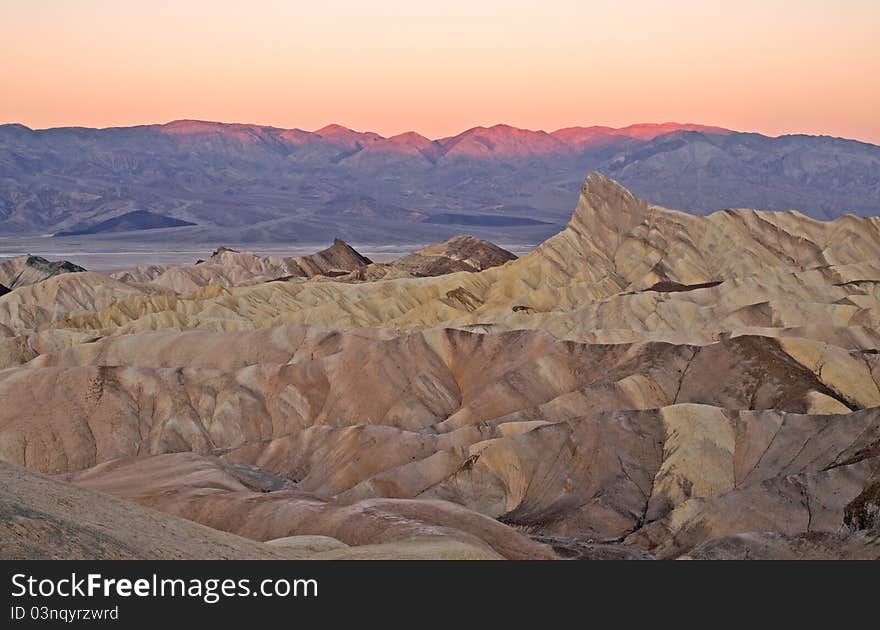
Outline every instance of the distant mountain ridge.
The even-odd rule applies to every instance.
[[[22,125],[0,125],[0,130],[4,127],[18,127],[27,132],[42,134],[62,133],[66,131],[112,133],[130,130],[150,130],[179,138],[216,136],[248,143],[263,143],[281,146],[296,147],[325,143],[356,149],[396,151],[407,153],[424,152],[440,157],[452,151],[473,147],[477,156],[488,153],[531,154],[563,151],[567,149],[578,150],[609,136],[648,140],[677,131],[691,131],[726,134],[736,132],[722,127],[687,123],[641,123],[619,128],[604,126],[568,127],[551,132],[524,129],[499,123],[490,127],[476,126],[453,136],[430,139],[414,131],[406,132],[388,137],[372,132],[356,131],[338,124],[331,124],[314,131],[243,123],[229,123],[184,119],[162,124],[104,128],[62,127],[34,130]]]
[[[825,136],[788,135],[775,138],[704,125],[671,123],[633,125],[617,129],[599,126],[566,128],[550,132],[520,129],[507,125],[472,128],[454,136],[432,140],[412,131],[389,137],[332,124],[315,131],[246,124],[181,120],[159,125],[97,129],[75,127],[35,130],[16,124],[0,125],[0,230],[8,234],[78,233],[102,225],[103,237],[197,241],[317,243],[336,236],[357,243],[428,243],[466,231],[500,242],[538,242],[561,228],[585,171],[597,170],[617,179],[653,203],[701,214],[734,206],[776,210],[796,209],[821,220],[846,214],[880,215],[880,146]],[[119,232],[134,212],[163,217],[149,233]],[[192,224],[184,230],[171,229],[178,221]]]

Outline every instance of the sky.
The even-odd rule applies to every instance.
[[[413,130],[436,139],[474,126],[505,123],[525,128],[551,130],[567,126],[599,124],[617,126],[640,122],[695,122],[774,135],[785,133],[827,134],[880,143],[880,3],[876,0],[727,0],[608,1],[586,0],[303,1],[235,0],[0,0],[0,122],[18,122],[34,128],[74,125],[100,127],[165,122],[181,118],[254,123],[314,130],[331,122],[388,135]]]

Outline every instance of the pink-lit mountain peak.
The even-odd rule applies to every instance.
[[[386,139],[389,143],[397,145],[425,145],[432,144],[434,141],[414,131],[410,131],[402,133],[390,137]]]
[[[415,132],[410,131],[395,135],[384,139],[371,145],[372,148],[387,150],[400,150],[402,151],[423,150],[437,146],[437,142]]]
[[[336,141],[345,144],[356,142],[374,142],[385,139],[382,136],[373,132],[362,132],[356,131],[338,124],[330,124],[312,133],[330,141]]]
[[[490,155],[519,156],[520,157],[564,151],[566,147],[562,142],[544,131],[535,131],[517,128],[509,125],[500,124],[489,127],[475,127],[455,136],[437,141],[445,148],[447,156],[473,157],[486,157]]]
[[[413,156],[422,155],[432,160],[439,156],[443,150],[439,143],[415,132],[409,131],[376,141],[364,146],[364,151],[371,153],[394,153]]]

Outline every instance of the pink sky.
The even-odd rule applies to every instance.
[[[739,1],[685,0],[627,2],[556,0],[522,2],[517,0],[322,2],[234,1],[0,0],[0,122],[19,122],[35,128],[66,125],[109,126],[164,122],[181,117],[315,129],[332,122],[389,135],[411,129],[435,138],[471,127],[502,122],[526,128],[549,130],[567,126],[672,121],[705,123],[770,134],[797,132],[836,135],[880,143],[880,3],[875,0],[839,0],[832,5],[816,0]]]

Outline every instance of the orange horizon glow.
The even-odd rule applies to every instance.
[[[472,127],[499,124],[550,131],[564,127],[602,125],[620,127],[643,122],[699,123],[773,135],[801,133],[841,136],[880,144],[880,37],[880,4],[873,0],[840,0],[830,12],[827,3],[811,0],[721,2],[714,0],[639,1],[624,5],[606,0],[550,0],[540,3],[511,0],[455,0],[432,5],[395,0],[367,3],[329,0],[318,7],[295,2],[214,0],[132,2],[103,0],[0,2],[0,122],[16,122],[35,128],[66,126],[111,127],[195,119],[315,130],[331,123],[387,136],[413,130],[431,139],[450,136]]]

